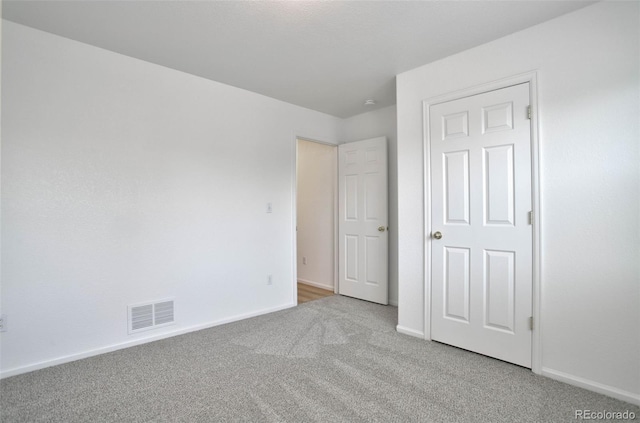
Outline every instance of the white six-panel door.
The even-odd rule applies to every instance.
[[[527,115],[529,103],[529,83],[506,88],[431,106],[429,110],[430,133],[431,201],[431,262],[432,282],[431,339],[531,368],[531,333],[529,319],[532,314],[532,230],[529,213],[532,209],[532,178],[530,121]]]
[[[339,217],[339,294],[388,305],[388,244],[387,163],[386,137],[372,139],[339,145],[339,199],[338,203]]]

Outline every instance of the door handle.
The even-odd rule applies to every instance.
[[[443,235],[442,234],[440,231],[437,231],[433,233],[433,238],[437,239],[437,240],[441,239]]]
[[[383,226],[379,226],[378,229],[379,232],[383,232],[385,231],[385,227]]]

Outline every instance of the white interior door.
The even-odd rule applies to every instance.
[[[529,214],[532,209],[531,131],[528,116],[530,84],[526,83],[432,106],[429,111],[430,124],[431,208],[432,226],[431,241],[432,298],[431,331],[432,339],[530,368],[532,334],[529,320],[532,315],[532,228]]]
[[[338,202],[339,218],[339,294],[388,305],[388,249],[387,156],[386,137],[372,139],[339,145],[339,198]]]

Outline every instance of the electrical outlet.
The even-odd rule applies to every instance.
[[[7,330],[7,316],[3,314],[4,315],[0,315],[0,332],[6,332]]]
[[[305,265],[307,264],[307,259],[308,258],[304,257],[302,259],[302,264]]]
[[[273,279],[272,275],[268,275],[267,284],[268,285],[272,285],[273,283]]]

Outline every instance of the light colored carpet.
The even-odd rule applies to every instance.
[[[619,411],[630,410],[640,416],[639,407],[535,375],[526,369],[454,348],[401,335],[395,331],[397,309],[339,296],[333,296],[301,305],[295,308],[176,337],[6,379],[0,382],[0,406],[2,422],[320,422],[570,422],[577,409]]]

